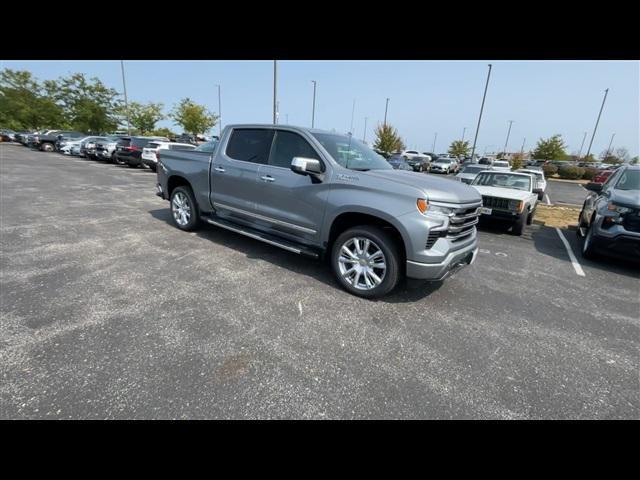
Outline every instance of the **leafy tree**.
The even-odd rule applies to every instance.
[[[93,133],[108,131],[115,129],[119,123],[116,114],[121,109],[117,91],[107,87],[97,78],[93,77],[87,81],[83,73],[76,73],[67,77],[63,77],[54,82],[50,81],[45,85],[49,90],[50,94],[63,109],[68,124],[73,128],[80,131]]]
[[[524,163],[524,154],[518,153],[517,153],[512,156],[511,161],[512,170],[517,170],[523,167]]]
[[[540,139],[537,143],[536,147],[533,153],[533,157],[537,159],[552,160],[564,160],[567,156],[565,151],[566,147],[561,135],[557,134],[547,139]]]
[[[381,124],[383,125],[378,125],[375,131],[376,137],[373,148],[383,153],[387,156],[396,151],[400,151],[405,149],[405,145],[395,128],[388,124]]]
[[[185,132],[195,135],[205,133],[216,125],[219,117],[208,110],[205,106],[199,105],[188,98],[183,98],[174,108],[170,116],[178,125],[182,126]]]
[[[581,161],[588,162],[596,162],[596,159],[593,154],[590,153],[589,155],[581,158]]]
[[[449,148],[448,153],[456,157],[465,157],[469,155],[470,146],[468,141],[457,140],[452,142]]]
[[[600,158],[603,163],[614,164],[622,163],[622,159],[621,159],[616,155],[612,152],[607,149],[602,152],[601,151]]]
[[[635,165],[640,164],[640,158],[639,156],[635,156],[637,157],[633,157],[630,161],[630,165],[631,164]]]
[[[52,128],[66,128],[62,110],[49,95],[49,90],[27,71],[15,71],[8,68],[0,72],[0,125],[14,130]]]
[[[142,104],[134,101],[128,103],[130,125],[141,133],[139,135],[145,135],[149,134],[155,129],[155,125],[157,122],[166,118],[162,111],[163,107],[163,103],[155,103],[151,102],[146,104]],[[126,119],[126,109],[122,106],[118,109],[118,113]]]
[[[165,127],[157,129],[155,129],[152,133],[152,135],[157,136],[165,137],[171,139],[171,138],[175,138],[177,136],[176,133],[169,129]]]

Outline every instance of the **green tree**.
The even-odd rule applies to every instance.
[[[171,139],[171,138],[175,138],[177,136],[176,133],[169,129],[170,128],[162,127],[164,128],[159,128],[154,130],[151,135],[165,137]]]
[[[188,133],[195,135],[205,133],[216,125],[219,117],[208,110],[205,106],[199,105],[188,98],[183,98],[174,108],[169,116]]]
[[[585,156],[580,159],[581,161],[588,162],[595,162],[597,161],[593,154],[590,153],[588,156]]]
[[[524,154],[518,153],[517,153],[512,156],[510,163],[511,163],[512,170],[517,170],[523,167],[524,163]]]
[[[43,85],[27,71],[16,71],[9,69],[5,69],[0,72],[0,126],[17,130],[31,130],[47,128],[67,128],[62,109],[50,96],[46,81]]]
[[[631,164],[635,165],[640,164],[640,158],[639,156],[635,156],[637,157],[633,157],[630,161],[630,165]]]
[[[470,146],[468,141],[457,140],[452,142],[449,148],[448,153],[456,157],[465,157],[469,155]]]
[[[533,153],[533,157],[537,159],[550,160],[564,160],[567,156],[565,151],[566,147],[561,135],[557,134],[547,139],[540,139],[537,143],[536,147]]]
[[[157,122],[166,118],[162,111],[163,109],[163,104],[150,102],[146,104],[142,104],[134,101],[128,103],[128,109],[130,125],[140,132],[141,135],[147,135],[155,130],[155,125]],[[126,108],[122,108],[117,109],[120,116],[126,119]]]
[[[396,151],[401,151],[405,149],[405,144],[397,132],[397,130],[387,123],[382,125],[378,125],[375,131],[376,137],[373,148],[383,153],[387,156]]]
[[[603,163],[614,164],[618,164],[623,162],[624,161],[611,151],[607,150],[604,150],[600,155],[600,159],[601,159]]]
[[[49,90],[50,94],[62,108],[68,124],[73,128],[80,131],[94,133],[109,131],[117,128],[118,122],[117,114],[121,109],[118,91],[107,87],[97,78],[93,77],[87,81],[83,73],[76,73],[66,77],[62,77],[55,82],[49,82],[45,85]]]

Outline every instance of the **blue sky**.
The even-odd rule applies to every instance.
[[[390,98],[387,122],[397,128],[409,148],[430,151],[437,131],[436,152],[445,151],[453,140],[460,139],[466,126],[465,140],[473,140],[489,62],[493,67],[477,148],[480,153],[501,150],[506,138],[509,120],[514,120],[509,141],[509,150],[519,150],[526,136],[525,150],[532,148],[540,137],[561,133],[571,152],[577,152],[586,130],[585,154],[606,87],[610,90],[592,149],[597,155],[606,148],[614,132],[614,148],[625,146],[634,157],[639,152],[640,61],[473,61],[278,61],[278,94],[280,109],[280,123],[309,126],[311,119],[313,80],[317,80],[316,127],[344,132],[350,129],[353,102],[355,98],[354,134],[363,138],[364,118],[368,116],[366,138],[372,141],[374,126],[383,121],[386,97]],[[125,61],[129,100],[163,102],[167,111],[182,98],[187,96],[216,112],[218,108],[216,83],[222,85],[222,124],[251,122],[271,123],[273,79],[272,61]],[[100,78],[106,85],[122,91],[120,61],[3,61],[1,67],[30,70],[39,79],[51,79],[77,71]],[[170,120],[158,125],[173,127]]]

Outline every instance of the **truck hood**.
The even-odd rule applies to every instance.
[[[429,200],[446,203],[476,203],[482,201],[476,190],[465,184],[456,180],[437,177],[409,171],[397,170],[372,170],[365,172],[353,172],[362,176],[412,187],[424,193]]]
[[[498,187],[482,186],[475,185],[471,187],[475,189],[482,195],[513,200],[527,200],[533,193],[521,190],[514,189]]]
[[[614,203],[618,205],[637,209],[640,208],[640,191],[636,190],[626,190],[612,189],[610,200]]]

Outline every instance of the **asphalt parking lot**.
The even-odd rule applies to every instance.
[[[0,286],[0,418],[78,419],[153,418],[350,418],[615,419],[640,417],[640,273],[637,265],[605,260],[590,263],[579,256],[579,243],[573,232],[564,233],[585,274],[579,277],[555,229],[533,224],[520,238],[494,225],[483,226],[479,232],[480,253],[477,262],[441,284],[404,283],[389,297],[372,302],[349,295],[338,287],[326,265],[208,225],[196,233],[181,232],[170,224],[168,203],[154,195],[155,173],[31,150],[21,146],[0,144]]]

